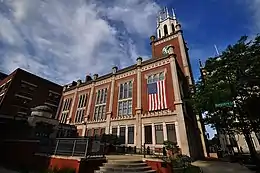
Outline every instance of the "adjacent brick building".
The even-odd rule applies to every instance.
[[[78,132],[82,136],[86,136],[99,135],[104,133],[117,135],[125,139],[125,145],[140,148],[145,144],[152,149],[161,149],[163,146],[163,141],[168,140],[177,142],[181,149],[182,153],[196,157],[202,156],[202,152],[200,138],[200,131],[197,125],[196,117],[186,99],[189,99],[193,84],[193,79],[186,45],[184,41],[181,26],[178,22],[174,14],[170,15],[167,9],[164,9],[158,17],[157,26],[157,38],[151,35],[151,43],[152,57],[144,62],[141,57],[137,58],[136,64],[123,69],[112,67],[112,72],[100,77],[96,74],[92,77],[86,75],[86,80],[83,82],[79,80],[64,87],[62,98],[57,115],[57,118],[63,123],[73,124],[77,126]]]
[[[52,110],[52,114],[55,115],[58,107],[61,96],[62,90],[62,86],[59,85],[42,78],[23,70],[19,68],[13,72],[2,80],[0,82],[0,118],[7,118],[12,119],[27,118],[31,112],[31,108],[41,105],[45,105],[49,106]]]

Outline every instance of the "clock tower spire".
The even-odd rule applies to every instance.
[[[152,58],[157,59],[164,57],[168,55],[168,48],[171,46],[175,47],[174,48],[174,52],[177,56],[176,59],[178,63],[178,65],[182,70],[184,74],[187,78],[190,85],[194,84],[191,68],[188,52],[187,44],[184,40],[182,31],[181,26],[176,16],[174,9],[171,9],[171,14],[169,11],[167,7],[166,7],[159,11],[157,18],[156,36],[152,36],[150,37],[151,41],[152,54]]]

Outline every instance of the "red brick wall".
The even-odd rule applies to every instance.
[[[154,46],[154,57],[159,58],[163,56],[162,51],[162,49],[166,46],[172,44],[170,45],[174,46],[174,52],[177,56],[177,59],[178,63],[182,69],[183,71],[183,64],[182,60],[180,47],[178,39],[178,37],[177,37],[173,39],[160,44],[159,45],[152,45],[152,47]]]
[[[172,171],[172,167],[169,163],[165,163],[161,161],[157,161],[147,160],[144,162],[146,162],[148,166],[149,166],[154,170],[159,173],[173,173]]]
[[[148,111],[148,104],[147,83],[147,79],[145,78],[146,74],[148,74],[154,71],[160,70],[164,71],[162,70],[166,69],[166,94],[168,107],[170,110],[174,110],[175,109],[174,102],[174,95],[172,79],[170,65],[168,64],[157,68],[153,68],[153,69],[142,72],[142,103],[143,113],[149,112]]]

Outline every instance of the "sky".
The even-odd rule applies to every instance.
[[[204,61],[209,57],[217,55],[214,46],[216,44],[220,52],[224,50],[229,44],[233,44],[243,35],[253,36],[260,32],[260,0],[144,0],[53,0],[0,0],[0,71],[9,73],[19,67],[45,78],[63,85],[78,79],[84,79],[85,75],[97,73],[101,75],[110,72],[113,65],[122,68],[134,64],[138,55],[146,59],[151,58],[151,50],[149,37],[155,34],[156,22],[156,16],[161,7],[166,6],[169,8],[174,8],[178,19],[182,26],[184,32],[184,36],[189,48],[189,54],[193,72],[196,79],[199,77],[198,58]]]

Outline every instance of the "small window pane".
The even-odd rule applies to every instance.
[[[128,127],[128,144],[134,144],[134,127]]]
[[[123,96],[124,94],[123,98],[127,98],[127,94],[128,86],[126,82],[124,85],[124,92]]]
[[[159,75],[159,80],[164,80],[164,73],[162,71]]]
[[[102,88],[101,93],[100,99],[99,103],[103,103],[104,97],[104,90]]]
[[[132,113],[132,100],[129,100],[128,103],[128,115],[131,115]]]
[[[132,81],[130,81],[129,84],[129,89],[128,98],[131,98],[132,96]]]
[[[126,115],[127,114],[127,110],[128,106],[126,101],[124,102],[123,103],[123,115]]]
[[[119,102],[119,109],[118,107],[119,111],[117,112],[119,112],[119,116],[121,116],[123,112],[123,103],[121,102]]]
[[[149,76],[148,79],[148,83],[152,83],[152,76]]]
[[[119,99],[122,99],[123,97],[123,84],[120,84],[120,88]]]
[[[99,104],[100,96],[100,90],[98,90],[97,95],[96,104]]]
[[[153,77],[153,82],[157,82],[159,80],[158,75],[159,74],[155,74]]]
[[[107,95],[107,87],[105,90],[103,103],[106,103]]]

